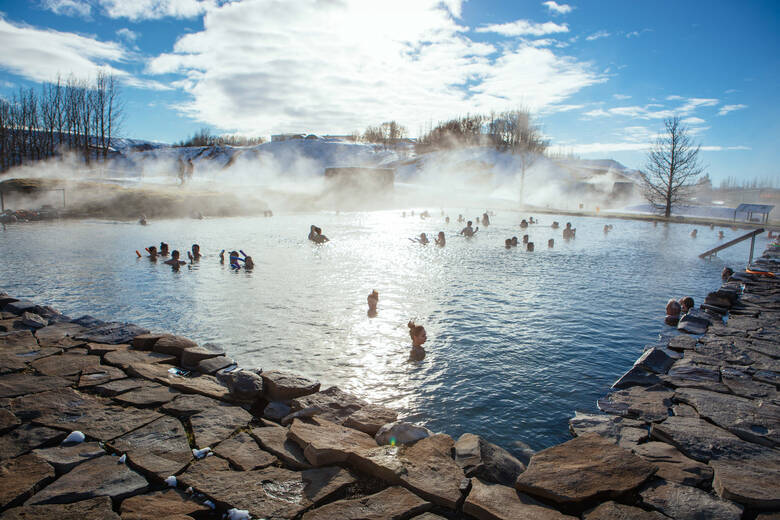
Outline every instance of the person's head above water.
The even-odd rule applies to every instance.
[[[427,339],[427,335],[425,330],[423,326],[415,324],[413,320],[410,320],[407,325],[410,330],[410,335],[412,342],[413,347],[420,346],[425,343]]]
[[[721,273],[722,280],[726,281],[732,276],[734,272],[731,268],[727,267],[724,267]]]
[[[667,302],[666,309],[666,314],[669,316],[675,316],[679,315],[681,311],[681,305],[677,300],[671,299]]]
[[[468,221],[467,222],[467,226],[472,226],[472,221],[470,220]]]
[[[511,238],[507,238],[505,241],[505,247],[506,249],[510,249],[512,246],[512,240]]]
[[[200,246],[197,244],[193,244],[191,249],[194,254],[198,254],[200,250]]]
[[[173,260],[178,260],[180,255],[180,252],[177,250],[173,250],[171,254]]]
[[[160,251],[163,252],[167,252],[169,249],[169,247],[167,243],[161,242],[160,245]]]
[[[686,313],[691,310],[694,306],[694,300],[691,296],[682,297],[679,301],[681,308],[681,312]]]

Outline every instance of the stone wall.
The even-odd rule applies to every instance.
[[[127,519],[191,518],[356,519],[547,519],[780,518],[780,281],[774,277],[737,273],[679,325],[683,334],[648,348],[636,363],[598,403],[601,414],[576,413],[569,423],[574,439],[519,459],[477,435],[465,434],[457,440],[397,420],[396,412],[292,373],[240,369],[227,355],[178,336],[154,333],[130,324],[100,321],[88,316],[73,320],[53,309],[0,294],[0,518]],[[780,273],[780,252],[774,247],[755,263],[762,269]]]

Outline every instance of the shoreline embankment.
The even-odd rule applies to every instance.
[[[398,420],[396,412],[293,373],[239,368],[227,354],[171,334],[151,332],[136,325],[98,320],[89,316],[72,319],[49,307],[0,293],[0,518],[77,518],[81,519],[214,518],[332,519],[336,518],[499,519],[701,518],[767,520],[780,516],[780,284],[777,277],[738,272],[708,296],[702,306],[679,320],[680,335],[652,344],[597,404],[602,413],[576,413],[570,421],[571,441],[517,457],[476,434],[465,433],[458,439]],[[780,248],[771,245],[752,266],[780,276]]]

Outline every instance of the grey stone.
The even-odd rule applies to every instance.
[[[105,365],[101,365],[97,366],[89,367],[81,371],[78,381],[78,388],[90,388],[108,383],[117,380],[124,379],[128,376],[120,369]]]
[[[36,304],[28,300],[16,300],[8,303],[3,307],[3,311],[12,313],[16,315],[21,316],[25,312],[34,310]]]
[[[681,317],[677,327],[678,330],[684,332],[697,335],[706,333],[710,324],[710,320],[704,320],[701,316],[693,315],[689,313]]]
[[[80,374],[82,370],[89,370],[94,369],[100,366],[100,358],[97,356],[62,354],[64,355],[51,356],[33,361],[30,365],[37,371],[48,376],[57,376],[61,377],[76,376]]]
[[[225,368],[235,365],[235,361],[229,357],[223,356],[218,356],[206,359],[199,362],[197,368],[198,371],[204,374],[212,375]]]
[[[368,404],[347,417],[343,424],[348,427],[353,428],[373,436],[385,424],[391,423],[397,420],[398,413],[393,410],[379,405]]]
[[[775,385],[780,387],[780,373],[772,371],[766,370],[759,370],[752,376],[755,380]]]
[[[211,513],[211,509],[207,506],[199,503],[175,489],[170,489],[131,497],[123,501],[121,505],[122,520],[151,520],[160,519],[187,520],[193,515],[202,515]]]
[[[685,335],[680,335],[672,338],[669,343],[669,348],[673,350],[683,351],[688,350],[693,350],[697,342],[697,338]]]
[[[713,471],[709,466],[686,457],[671,445],[661,442],[648,442],[634,447],[633,451],[649,462],[659,467],[656,476],[668,481],[684,485],[698,487],[705,487],[712,481]]]
[[[385,445],[412,444],[420,440],[433,435],[432,431],[424,427],[415,425],[404,421],[396,421],[396,422],[385,424],[378,430],[374,438],[379,445]]]
[[[33,450],[33,453],[53,466],[58,474],[67,473],[79,464],[83,462],[106,454],[97,442],[85,442],[67,446],[62,445],[49,448]]]
[[[0,462],[0,511],[9,506],[19,502],[50,480],[54,478],[55,474],[54,469],[42,459],[32,454],[28,454],[13,459]]]
[[[595,433],[588,433],[560,445],[549,448],[534,455],[528,468],[518,478],[515,487],[521,492],[540,497],[561,504],[581,503],[597,498],[613,498],[639,487],[655,473],[656,467],[629,451],[619,447],[614,442]]]
[[[772,458],[758,458],[750,460],[712,460],[709,464],[714,471],[713,489],[723,498],[734,501],[749,507],[766,510],[767,509],[776,510],[780,509],[780,464],[779,456]]]
[[[279,401],[272,401],[264,408],[263,413],[263,417],[279,422],[291,412],[291,408],[283,402]]]
[[[12,429],[21,424],[21,421],[10,411],[0,407],[0,433],[4,433],[7,431]]]
[[[239,434],[218,444],[213,450],[219,456],[226,459],[234,466],[242,471],[246,471],[269,466],[275,463],[277,459],[274,455],[261,449],[255,439],[245,432],[240,432]]]
[[[579,436],[588,433],[595,433],[611,439],[623,448],[632,449],[637,443],[648,439],[648,432],[644,422],[613,415],[597,414],[591,414],[575,411],[575,416],[569,420],[569,429],[574,436]]]
[[[75,338],[83,341],[99,343],[120,344],[130,343],[135,336],[148,333],[148,330],[132,324],[112,322],[93,327],[88,327],[88,330],[82,333]]]
[[[263,427],[261,428],[254,428],[250,431],[252,436],[260,445],[260,446],[280,459],[287,466],[294,469],[309,469],[313,467],[304,456],[303,451],[297,443],[287,438],[288,429],[280,427]]]
[[[196,394],[188,395],[184,394],[178,396],[173,400],[163,405],[161,410],[170,414],[181,417],[188,417],[205,410],[214,409],[224,406],[229,406],[222,402],[208,397]]]
[[[115,450],[121,453],[126,453],[131,463],[142,468],[146,471],[155,474],[162,479],[177,473],[187,465],[193,457],[187,437],[186,431],[178,419],[168,416],[164,416],[150,424],[128,433],[110,442],[109,445]]]
[[[198,368],[200,362],[212,358],[222,356],[224,355],[224,351],[218,351],[216,352],[200,346],[196,347],[191,347],[182,351],[181,358],[181,365],[187,369],[194,370]]]
[[[243,402],[253,402],[259,398],[263,393],[263,379],[257,374],[253,372],[245,370],[235,370],[225,375],[221,380],[227,387],[233,399]]]
[[[34,449],[50,443],[58,442],[66,436],[63,432],[49,428],[36,426],[31,424],[25,424],[14,429],[0,437],[0,460],[10,459],[29,452]]]
[[[672,411],[674,416],[694,417],[698,417],[698,414],[695,409],[689,405],[681,403],[672,405]]]
[[[455,444],[455,460],[463,470],[466,477],[476,477],[488,482],[498,483],[507,486],[513,486],[517,478],[525,469],[525,465],[501,447],[491,443],[474,434],[466,433],[461,436]]]
[[[156,384],[147,380],[136,378],[126,378],[108,382],[95,386],[92,390],[102,396],[110,397],[118,395],[122,393],[147,386]]]
[[[597,507],[588,511],[583,514],[583,520],[667,520],[666,516],[654,511],[646,511],[640,508],[617,503],[618,502],[610,501],[601,504]]]
[[[648,422],[657,422],[662,421],[669,416],[669,409],[672,403],[671,399],[674,393],[661,385],[649,387],[635,387],[611,393],[597,401],[598,408],[607,413],[642,420]]]
[[[117,395],[113,399],[121,403],[142,407],[155,407],[169,402],[181,394],[178,391],[162,385],[150,385]]]
[[[147,488],[148,484],[144,478],[124,464],[118,462],[118,458],[106,455],[84,462],[33,496],[26,504],[30,505],[41,504],[70,503],[89,499],[100,496],[109,496],[116,501],[127,497],[144,492]]]
[[[191,416],[190,422],[197,447],[202,448],[211,446],[227,438],[235,431],[240,428],[246,427],[253,417],[250,413],[237,406],[223,406],[216,408],[209,408]]]
[[[42,317],[37,314],[30,312],[25,312],[22,314],[22,318],[21,322],[25,325],[34,329],[39,329],[47,326],[49,321]]]
[[[278,400],[283,401],[292,399],[315,393],[320,390],[320,383],[301,376],[279,371],[267,371],[260,374],[263,380],[264,390],[265,395],[271,400]]]
[[[198,347],[197,343],[190,339],[179,336],[169,335],[165,335],[157,340],[151,349],[156,352],[175,356],[177,358],[181,358],[183,351],[189,348]]]
[[[375,448],[377,445],[373,438],[366,434],[353,429],[336,424],[318,417],[304,421],[296,419],[290,428],[288,434],[288,438],[294,441],[303,449],[305,458],[315,467],[346,462],[351,454],[361,450]]]
[[[390,487],[378,493],[354,499],[337,501],[307,512],[303,515],[302,520],[330,520],[334,519],[347,520],[400,520],[430,509],[432,505],[401,487]]]
[[[33,505],[16,507],[5,512],[2,517],[5,520],[38,520],[45,519],[68,520],[122,520],[112,509],[112,503],[110,497],[104,496],[69,504]]]
[[[518,492],[511,487],[483,482],[478,479],[472,479],[472,488],[463,506],[463,512],[479,520],[554,520],[575,519],[575,517],[565,515],[543,504],[524,494]]]
[[[742,516],[743,508],[737,504],[713,496],[699,489],[670,482],[658,481],[647,486],[640,494],[643,502],[666,515],[677,520],[695,520],[703,518],[714,520],[739,520]]]
[[[315,414],[329,421],[338,424],[343,424],[348,417],[357,412],[364,407],[368,406],[367,402],[349,393],[343,391],[334,385],[325,390],[308,395],[292,399],[291,404],[292,413],[308,409],[316,408],[319,411]]]
[[[635,362],[634,366],[658,374],[665,374],[674,363],[675,359],[671,358],[668,354],[661,349],[654,347],[645,351],[639,359]]]

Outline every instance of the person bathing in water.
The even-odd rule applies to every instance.
[[[174,250],[171,254],[171,258],[163,263],[170,265],[174,267],[174,269],[178,269],[182,265],[187,263],[179,259],[180,255],[179,250]]]
[[[427,245],[429,243],[429,239],[428,239],[426,234],[425,233],[421,233],[419,237],[415,239],[417,242],[423,245]]]
[[[190,260],[190,262],[195,262],[200,260],[202,256],[200,253],[200,248],[198,244],[193,244],[189,253],[188,251],[188,256]]]
[[[308,239],[318,244],[320,244],[330,241],[326,236],[322,234],[322,229],[314,225],[311,225],[310,232],[308,236]]]
[[[439,231],[437,238],[435,240],[435,244],[440,247],[444,247],[446,244],[446,240],[445,235],[443,231]]]
[[[468,238],[472,237],[478,230],[479,228],[474,229],[472,226],[472,221],[468,221],[466,227],[463,228],[460,232],[461,235],[463,235]]]
[[[412,340],[412,346],[409,359],[415,361],[420,361],[425,358],[426,352],[422,346],[427,339],[426,331],[423,326],[415,324],[412,319],[407,325],[410,330],[410,336]]]
[[[169,256],[169,247],[167,243],[161,242],[160,244],[159,255],[162,256]]]
[[[372,292],[368,295],[367,299],[368,309],[367,313],[368,317],[372,318],[377,316],[377,307],[379,299],[379,295],[376,290],[372,290]]]

